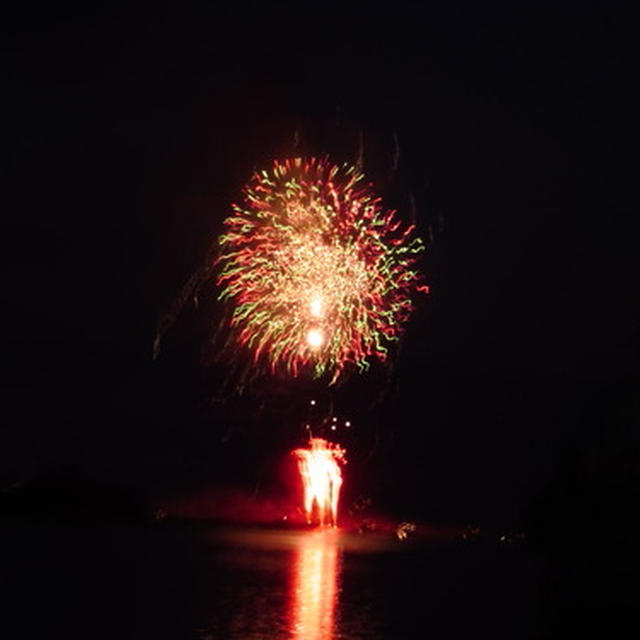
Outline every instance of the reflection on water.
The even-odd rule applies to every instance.
[[[423,637],[426,623],[432,637],[460,638],[489,637],[493,640],[542,637],[535,625],[538,603],[535,558],[516,546],[473,544],[427,538],[399,541],[396,536],[377,534],[364,535],[335,529],[295,530],[244,528],[166,527],[154,529],[144,564],[139,569],[136,638],[155,640],[346,640],[404,640]]]
[[[157,640],[408,640],[425,637],[455,639],[486,638],[493,640],[533,639],[552,636],[540,621],[542,567],[535,552],[524,546],[457,541],[411,540],[400,542],[396,537],[331,530],[302,531],[173,525],[136,528],[39,526],[6,527],[8,554],[2,566],[21,611],[37,606],[41,616],[20,616],[24,637],[49,637],[51,629],[61,627],[57,637]],[[49,626],[41,630],[29,626],[37,617]]]
[[[332,529],[321,529],[309,532],[300,537],[292,565],[292,584],[290,619],[292,623],[292,638],[299,640],[331,640],[334,636],[334,620],[338,594],[339,564],[340,551],[337,544],[338,532]]]

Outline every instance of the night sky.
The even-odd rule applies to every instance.
[[[58,7],[11,15],[3,23],[5,204],[2,218],[4,329],[0,479],[4,487],[52,482],[63,475],[72,482],[120,487],[149,501],[228,484],[264,493],[282,491],[279,464],[300,440],[311,397],[355,425],[342,436],[350,451],[348,496],[371,495],[382,512],[445,522],[495,522],[522,527],[560,486],[570,501],[597,486],[619,496],[637,486],[638,273],[637,106],[632,24],[628,16],[611,10],[546,11],[538,7],[443,11],[391,3],[383,7],[318,5],[277,8],[247,2],[224,6],[211,2],[177,8]],[[421,266],[432,293],[419,301],[391,370],[377,366],[330,392],[321,382],[262,379],[238,397],[229,365],[211,358],[211,336],[221,317],[212,280],[201,284],[197,308],[191,298],[164,337],[159,359],[151,359],[156,327],[188,278],[202,266],[230,208],[253,169],[277,157],[330,154],[337,161],[355,161],[361,137],[365,170],[387,202],[410,220],[413,200],[418,229],[430,245]],[[393,155],[399,149],[399,169],[392,175]]]

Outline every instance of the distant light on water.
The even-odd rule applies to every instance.
[[[306,531],[295,551],[291,599],[291,636],[296,640],[334,640],[335,609],[338,593],[337,584],[338,580],[339,552],[337,541],[338,531],[324,530]]]

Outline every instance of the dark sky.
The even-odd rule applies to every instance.
[[[355,422],[349,442],[354,493],[373,491],[387,508],[415,509],[414,497],[392,498],[400,486],[415,485],[426,515],[481,518],[482,512],[517,514],[572,460],[598,458],[615,465],[637,422],[638,303],[636,277],[638,222],[634,40],[629,17],[613,10],[478,9],[468,12],[389,3],[385,7],[316,5],[277,8],[238,2],[225,9],[214,2],[169,9],[66,7],[11,15],[4,26],[5,173],[8,198],[3,217],[5,374],[0,472],[3,482],[26,481],[65,469],[158,492],[222,482],[268,484],[277,474],[272,463],[297,441],[310,396]],[[377,369],[368,377],[355,377],[330,395],[319,383],[264,381],[242,400],[229,395],[224,365],[202,366],[198,355],[220,313],[211,282],[201,289],[199,310],[188,304],[167,337],[158,363],[150,360],[157,322],[192,272],[201,265],[230,205],[255,166],[294,152],[294,132],[299,136],[298,152],[354,161],[362,131],[365,172],[380,185],[382,194],[407,217],[412,196],[421,233],[434,239],[422,266],[432,291],[413,317],[391,375]],[[400,170],[389,178],[395,136],[400,148]]]

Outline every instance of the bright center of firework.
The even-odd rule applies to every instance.
[[[306,341],[309,346],[315,349],[320,347],[324,342],[324,336],[321,330],[316,328],[312,328],[307,332]]]
[[[296,449],[293,453],[298,459],[298,466],[303,485],[304,497],[304,509],[308,524],[311,523],[315,512],[317,524],[326,525],[328,518],[333,526],[337,526],[337,522],[339,495],[342,483],[342,475],[338,462],[345,463],[345,450],[338,445],[333,444],[321,438],[310,438],[309,448]]]
[[[317,295],[317,296],[313,297],[310,304],[310,312],[313,317],[318,318],[323,317],[323,302],[321,296]]]

